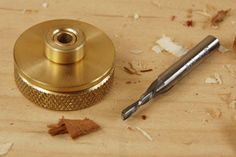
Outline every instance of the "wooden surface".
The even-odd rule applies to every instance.
[[[152,80],[178,58],[167,53],[157,54],[150,49],[162,34],[170,36],[183,45],[190,47],[209,34],[217,36],[225,47],[231,48],[236,30],[236,24],[232,24],[236,19],[236,9],[235,0],[200,0],[192,1],[184,0],[160,1],[142,0],[70,0],[64,1],[56,0],[48,1],[48,8],[42,8],[43,1],[34,1],[0,0],[0,143],[13,142],[14,146],[7,156],[22,156],[26,157],[31,156],[38,157],[55,156],[59,157],[78,156],[88,157],[97,156],[103,157],[120,156],[131,156],[140,157],[144,156],[187,157],[200,157],[204,156],[213,157],[221,156],[230,157],[236,157],[236,122],[235,118],[236,110],[229,108],[228,102],[221,99],[220,94],[231,94],[230,100],[236,99],[236,90],[235,86],[236,76],[234,71],[236,66],[236,54],[231,51],[223,54],[216,52],[186,77],[168,93],[159,97],[144,107],[134,116],[125,122],[121,120],[120,113],[122,109],[136,100]],[[106,32],[113,41],[117,50],[116,71],[114,85],[110,93],[97,105],[80,111],[66,112],[49,111],[36,106],[23,97],[16,87],[13,75],[13,44],[22,32],[33,25],[46,20],[58,18],[68,18],[81,20],[95,25]],[[48,136],[46,125],[57,121],[63,115],[67,118],[79,119],[86,117],[91,118],[101,125],[102,129],[92,134],[73,140],[66,135],[54,137]],[[206,26],[207,17],[197,14],[195,11],[212,8],[213,5],[218,10],[231,8],[230,16],[225,19],[217,30]],[[130,75],[124,72],[121,67],[127,65],[128,62],[138,62],[155,71],[144,73],[140,76]],[[204,79],[215,73],[219,73],[223,81],[222,85],[215,84],[211,85],[204,83]],[[153,141],[147,140],[140,132],[127,129],[128,125],[134,127],[138,126],[148,132],[152,136]],[[193,9],[194,27],[190,28],[183,25],[187,19],[188,9]],[[220,110],[222,117],[214,118],[208,114],[208,110]],[[129,50],[142,50],[142,54],[133,54]],[[138,13],[141,17],[137,20],[133,19],[133,13]],[[230,73],[223,65],[231,64]],[[140,119],[143,114],[147,116],[146,120]],[[133,81],[138,83],[126,84],[127,81]],[[24,8],[32,10],[23,13]],[[177,16],[175,20],[171,21],[173,15]]]

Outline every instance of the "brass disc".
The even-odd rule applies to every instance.
[[[115,50],[112,42],[107,35],[97,28],[89,24],[80,21],[70,20],[51,20],[36,25],[23,32],[21,36],[16,41],[14,49],[15,73],[15,79],[18,87],[25,97],[37,104],[43,107],[55,110],[75,110],[85,108],[99,101],[108,91],[112,83],[114,68]]]

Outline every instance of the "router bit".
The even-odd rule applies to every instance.
[[[209,35],[193,48],[190,50],[182,57],[165,71],[159,75],[157,79],[151,83],[151,84],[138,100],[126,108],[122,111],[122,117],[124,121],[128,118],[142,106],[153,98],[167,91],[172,87],[189,72],[205,58],[213,52],[213,50],[217,49],[220,45],[219,41],[216,37]]]

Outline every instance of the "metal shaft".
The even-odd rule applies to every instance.
[[[176,82],[182,78],[189,72],[205,58],[210,54],[216,49],[218,48],[220,44],[218,39],[213,36],[209,35],[193,48],[190,50],[182,57],[175,63],[168,68],[167,70],[160,74],[156,80],[152,82],[152,83],[148,88],[144,94],[139,98],[139,100],[134,103],[126,108],[122,111],[122,116],[124,120],[131,116],[139,107],[146,103],[154,97],[158,95],[167,91],[176,84]]]

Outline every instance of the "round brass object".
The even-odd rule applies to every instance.
[[[111,86],[113,78],[114,68],[115,50],[112,42],[107,35],[97,28],[89,24],[79,21],[62,19],[64,20],[53,20],[44,22],[36,25],[23,32],[16,42],[14,49],[14,61],[15,77],[16,83],[19,89],[23,94],[27,98],[38,105],[49,109],[58,110],[75,110],[85,108],[99,101],[109,90]]]

